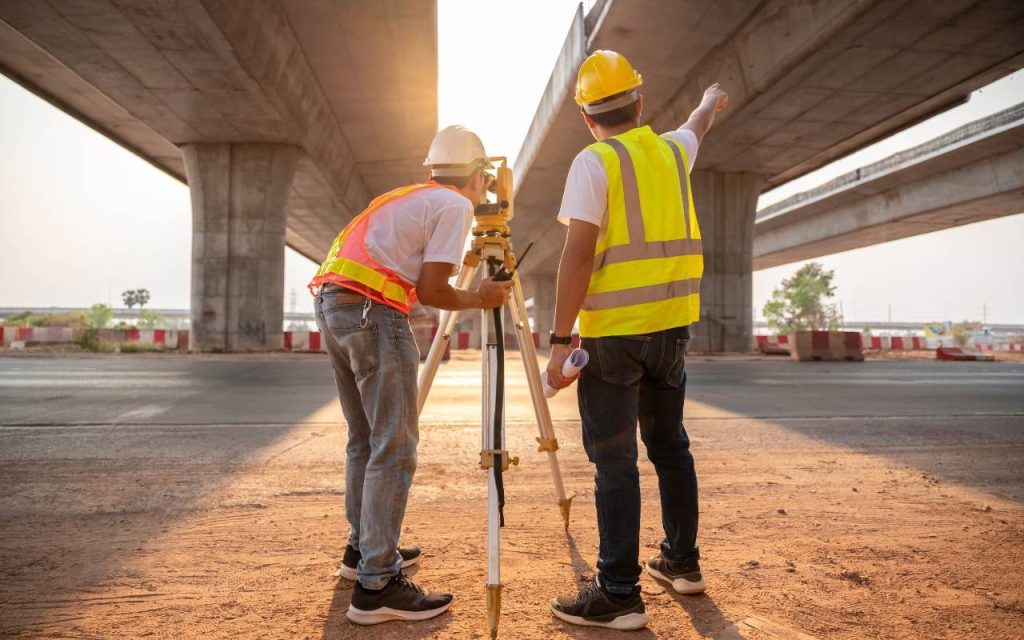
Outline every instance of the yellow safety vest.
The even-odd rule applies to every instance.
[[[591,337],[646,334],[692,324],[700,318],[700,281],[703,271],[701,236],[692,198],[687,167],[689,163],[684,147],[675,141],[659,136],[645,125],[589,146],[600,157],[608,178],[608,220],[598,239],[593,269],[586,297],[579,315],[580,336]]]

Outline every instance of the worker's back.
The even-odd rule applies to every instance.
[[[587,149],[598,156],[607,177],[607,222],[601,229],[595,251],[594,270],[580,316],[580,334],[586,337],[645,334],[691,324],[699,318],[699,294],[703,263],[699,228],[690,194],[687,153],[684,145],[670,135],[658,136],[647,126],[635,128],[591,145]]]

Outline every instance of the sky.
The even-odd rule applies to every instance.
[[[0,307],[85,306],[100,302],[121,306],[120,293],[126,289],[149,288],[152,307],[183,309],[189,306],[191,214],[187,187],[99,134],[0,76],[0,275]],[[837,295],[849,325],[869,320],[931,321],[972,319],[1003,323],[1024,323],[1024,297],[1019,292],[1024,275],[1024,214],[816,259],[836,271]],[[515,3],[477,0],[439,0],[439,125],[464,124],[481,135],[489,154],[515,158],[579,3],[567,0],[521,0]],[[966,122],[1024,101],[1024,74],[1019,73],[974,94],[969,103],[762,196],[762,206],[939,135]],[[309,304],[305,287],[316,265],[289,249],[285,267],[285,309],[303,311]],[[795,263],[754,273],[755,319],[774,288],[804,263]]]

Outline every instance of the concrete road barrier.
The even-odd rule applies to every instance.
[[[790,355],[789,337],[784,335],[776,336],[757,335],[756,338],[757,348],[760,353],[767,355]]]
[[[862,335],[858,332],[822,331],[795,332],[790,353],[792,359],[796,361],[864,361]]]
[[[988,355],[972,349],[951,347],[941,347],[936,350],[936,359],[940,360],[955,361],[994,361],[994,355]]]
[[[319,331],[285,331],[283,334],[283,350],[289,351],[321,352],[325,350],[321,336]]]

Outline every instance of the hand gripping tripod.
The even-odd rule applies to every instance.
[[[496,187],[497,201],[476,207],[471,248],[467,251],[455,287],[467,290],[482,264],[490,278],[497,280],[512,280],[513,286],[509,306],[539,428],[538,451],[546,452],[563,523],[567,530],[572,496],[566,496],[556,453],[558,446],[544,394],[522,288],[512,247],[509,223],[512,217],[512,173],[504,158],[489,158],[502,163],[497,171]],[[520,460],[505,449],[504,409],[504,334],[502,324],[503,306],[490,311],[481,311],[482,377],[482,443],[480,465],[488,474],[488,558],[487,613],[491,638],[496,638],[501,605],[500,558],[499,528],[503,525],[504,491],[502,473]],[[444,311],[420,376],[418,387],[418,409],[421,413],[442,357],[449,343],[458,312]],[[492,314],[493,336],[488,333],[488,313]]]

